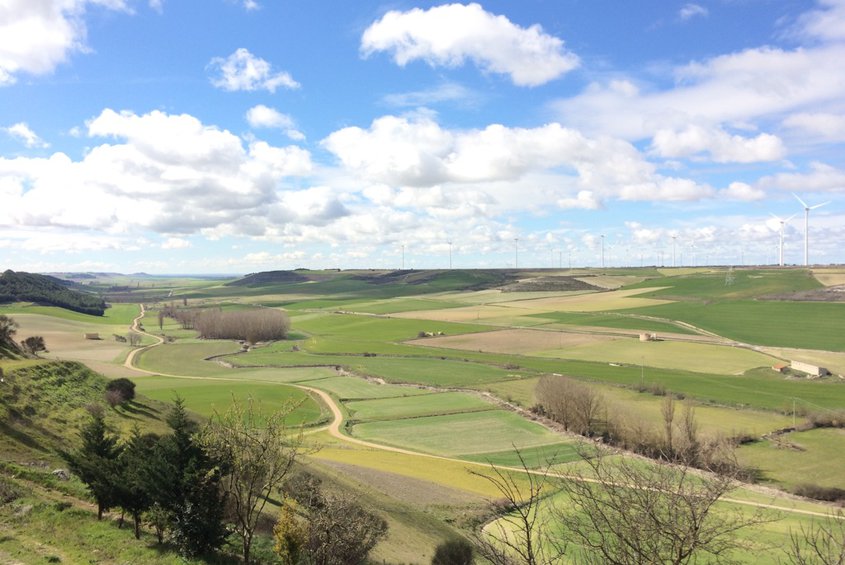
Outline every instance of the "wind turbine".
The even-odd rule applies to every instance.
[[[804,262],[805,266],[809,266],[809,211],[821,207],[830,203],[830,201],[812,206],[808,206],[800,197],[793,193],[793,195],[803,207],[805,212],[805,229]]]
[[[780,233],[779,256],[779,264],[781,267],[784,266],[784,232],[785,224],[796,216],[797,214],[792,215],[789,218],[783,219],[773,214],[771,214],[780,224]]]

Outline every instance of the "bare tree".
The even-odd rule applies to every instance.
[[[505,514],[475,534],[474,538],[479,554],[495,565],[542,565],[558,563],[565,553],[566,545],[553,536],[549,522],[552,516],[546,511],[544,501],[553,491],[548,483],[549,475],[549,464],[540,470],[530,469],[520,451],[516,450],[523,472],[519,473],[500,469],[492,465],[489,473],[471,472],[489,481],[502,496]]]
[[[537,401],[550,418],[563,425],[564,429],[583,435],[589,435],[593,433],[604,405],[603,399],[597,391],[588,385],[576,381],[570,378],[556,375],[552,376],[547,375],[541,378],[535,390]]]
[[[580,549],[576,557],[577,562],[623,565],[653,563],[679,564],[693,562],[705,555],[717,561],[725,557],[738,545],[734,534],[739,530],[766,521],[759,512],[751,515],[723,508],[715,516],[713,507],[721,497],[734,488],[734,480],[729,476],[694,473],[689,466],[664,463],[650,463],[613,455],[597,446],[580,447],[588,472],[560,480],[559,487],[570,505],[568,509],[556,508],[555,515],[562,525],[564,534]]]
[[[674,451],[673,442],[673,434],[675,410],[675,400],[672,394],[665,396],[661,406],[661,410],[664,427],[665,435],[667,456],[671,458]]]
[[[845,514],[840,510],[819,522],[815,522],[809,527],[802,526],[799,532],[790,531],[791,542],[790,547],[787,551],[788,562],[794,565],[845,565]]]
[[[291,404],[280,410],[269,414],[262,414],[259,408],[251,398],[244,404],[233,397],[231,407],[223,414],[214,414],[200,436],[201,443],[208,453],[226,463],[226,474],[222,483],[232,505],[236,531],[241,537],[244,563],[250,563],[251,547],[260,516],[272,491],[285,480],[302,448],[302,434],[292,434],[284,422],[298,405]]]
[[[141,334],[133,331],[127,334],[127,340],[132,347],[140,345],[142,338]]]

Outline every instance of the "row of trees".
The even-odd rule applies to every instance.
[[[600,436],[604,442],[648,457],[675,462],[712,471],[724,472],[729,475],[736,475],[742,471],[732,456],[732,447],[728,441],[718,438],[707,438],[700,433],[692,404],[683,402],[680,411],[675,397],[670,394],[665,395],[661,407],[662,424],[657,430],[639,417],[631,417],[619,409],[610,410],[601,394],[589,385],[568,377],[547,375],[540,379],[535,390],[538,403],[535,410],[559,423],[567,430],[587,437]]]
[[[602,447],[583,445],[578,449],[584,463],[582,470],[562,476],[550,472],[549,468],[538,471],[529,469],[520,455],[524,477],[496,469],[486,475],[513,508],[512,512],[490,525],[478,535],[477,547],[483,556],[496,565],[549,565],[560,562],[563,556],[577,563],[624,565],[650,563],[684,564],[704,560],[718,562],[730,559],[730,553],[740,545],[735,535],[737,531],[768,521],[761,512],[748,513],[737,508],[720,508],[717,514],[713,506],[736,485],[732,476],[695,473],[688,466],[662,462],[646,462],[627,457],[620,457]],[[566,501],[556,505],[555,500]]]

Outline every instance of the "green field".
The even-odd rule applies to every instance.
[[[579,460],[581,458],[576,451],[574,443],[570,442],[519,449],[518,453],[513,449],[496,452],[461,456],[464,460],[486,463],[499,466],[516,467],[522,467],[523,463],[529,468],[544,468],[549,465],[559,465]]]
[[[553,321],[560,324],[572,326],[591,326],[659,333],[694,334],[690,329],[683,326],[671,323],[623,314],[567,312],[550,312],[532,315],[532,317]]]
[[[428,394],[429,391],[415,387],[386,384],[380,384],[360,378],[345,376],[339,376],[304,382],[302,384],[330,392],[342,400],[348,400],[382,398],[390,398],[407,396]]]
[[[659,278],[659,285],[663,289],[640,296],[678,300],[738,300],[755,299],[759,297],[822,288],[821,284],[813,277],[812,272],[805,269],[733,269],[733,282],[728,279],[728,268],[710,272],[698,270],[673,277],[674,271],[665,271],[669,276]],[[643,282],[631,285],[626,288],[647,288],[656,286],[654,278]]]
[[[0,313],[12,316],[16,314],[38,314],[86,324],[115,325],[130,326],[133,320],[140,312],[138,304],[116,304],[107,308],[103,316],[97,316],[79,313],[53,306],[44,306],[25,303],[0,305]]]
[[[447,392],[445,393],[435,393],[397,398],[367,400],[344,403],[352,420],[360,422],[378,420],[387,420],[425,416],[491,410],[495,408],[492,404],[474,395],[466,393]]]
[[[439,455],[456,456],[504,451],[515,446],[519,448],[560,443],[560,436],[512,412],[500,410],[487,411],[374,422],[355,425],[352,429],[352,435],[367,440]]]
[[[741,462],[758,470],[761,474],[763,480],[772,482],[781,487],[785,487],[790,490],[799,485],[805,484],[843,488],[842,469],[842,455],[845,448],[845,429],[814,429],[808,431],[788,433],[780,436],[778,440],[766,440],[743,446],[738,451],[737,456]]]
[[[625,312],[683,321],[703,329],[738,341],[752,344],[837,351],[845,351],[845,304],[837,303],[772,301],[743,301],[725,302],[682,302],[635,309]]]
[[[211,416],[214,412],[223,413],[231,403],[233,398],[243,402],[250,398],[259,403],[261,411],[271,412],[297,406],[285,420],[289,425],[314,424],[322,419],[322,411],[320,405],[306,392],[292,386],[244,381],[175,378],[169,377],[140,377],[135,380],[138,392],[154,399],[166,402],[173,401],[177,396],[184,399],[186,407],[190,410],[206,417]]]
[[[232,353],[239,350],[240,346],[236,342],[215,340],[164,345],[146,350],[136,356],[136,364],[142,369],[169,375],[208,376],[225,375],[231,370],[205,358]]]

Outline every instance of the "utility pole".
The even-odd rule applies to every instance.
[[[401,247],[401,253],[402,251],[401,260],[401,269],[404,270],[405,266],[405,246],[404,243]]]
[[[672,253],[672,268],[676,267],[676,242],[677,236],[673,234],[672,238],[673,242]]]
[[[518,269],[518,246],[519,238],[514,238],[515,246],[515,268]]]
[[[604,249],[604,241],[605,235],[603,234],[600,236],[601,240],[601,267],[603,270],[605,266]]]

